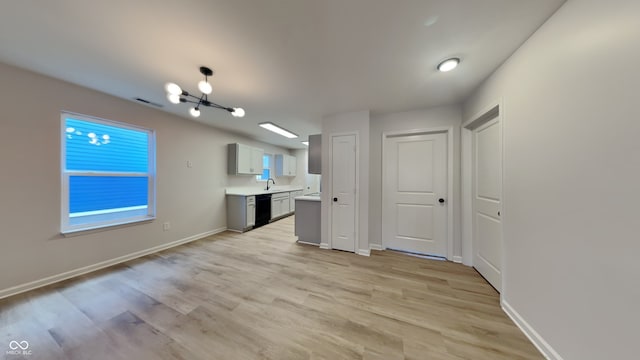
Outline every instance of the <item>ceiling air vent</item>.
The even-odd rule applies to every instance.
[[[159,108],[162,108],[163,106],[164,105],[153,102],[149,101],[148,100],[137,97],[133,99],[139,102],[143,103],[147,105],[152,106]]]

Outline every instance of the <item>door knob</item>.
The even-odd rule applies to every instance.
[[[335,196],[333,199],[334,202],[337,202],[338,200],[337,196],[336,198]]]
[[[443,198],[439,198],[438,201],[441,205],[442,204],[445,202],[445,199]]]

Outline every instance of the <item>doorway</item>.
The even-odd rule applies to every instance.
[[[357,173],[358,169],[357,162],[357,138],[355,134],[350,134],[346,135],[335,135],[331,137],[331,245],[332,249],[355,252],[356,248],[357,234]]]
[[[382,230],[382,248],[435,256],[450,259],[452,254],[452,188],[451,161],[452,131],[448,129],[413,131],[409,133],[383,133]]]
[[[463,125],[463,178],[465,182],[463,186],[463,242],[467,251],[463,252],[463,260],[465,264],[473,266],[498,292],[502,292],[503,264],[503,233],[502,218],[503,196],[502,192],[503,180],[503,158],[502,131],[503,125],[499,104],[495,104]]]

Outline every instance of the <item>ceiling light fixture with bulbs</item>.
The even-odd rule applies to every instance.
[[[245,111],[241,108],[233,108],[220,105],[208,100],[208,95],[212,93],[212,86],[208,81],[208,77],[213,75],[213,70],[204,66],[200,68],[200,73],[204,75],[206,78],[198,83],[198,88],[203,94],[199,97],[194,95],[182,89],[181,87],[174,83],[168,83],[164,86],[167,93],[167,97],[170,102],[174,104],[185,103],[191,103],[196,105],[189,110],[191,116],[198,118],[200,115],[200,106],[211,107],[221,109],[228,111],[235,117],[242,117],[245,115]]]
[[[437,67],[437,69],[441,72],[447,72],[452,70],[456,68],[460,62],[460,58],[449,58],[439,63]]]

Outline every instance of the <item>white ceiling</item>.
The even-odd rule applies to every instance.
[[[495,69],[566,0],[169,0],[120,0],[98,1],[74,0],[22,0],[2,2],[0,14],[0,61],[128,99],[139,97],[164,105],[163,110],[191,119],[186,104],[172,105],[165,99],[164,84],[169,81],[176,82],[188,91],[197,92],[197,83],[202,77],[197,69],[202,65],[212,67],[216,73],[211,80],[214,90],[211,100],[226,106],[246,108],[245,118],[235,118],[225,111],[204,108],[198,121],[244,134],[261,141],[292,148],[304,148],[299,142],[320,131],[321,116],[343,112],[370,109],[372,113],[385,113],[459,103]],[[300,139],[289,140],[260,128],[257,123],[270,120],[300,135]],[[438,73],[435,68],[438,62],[453,55],[462,58],[461,66],[451,73]]]

